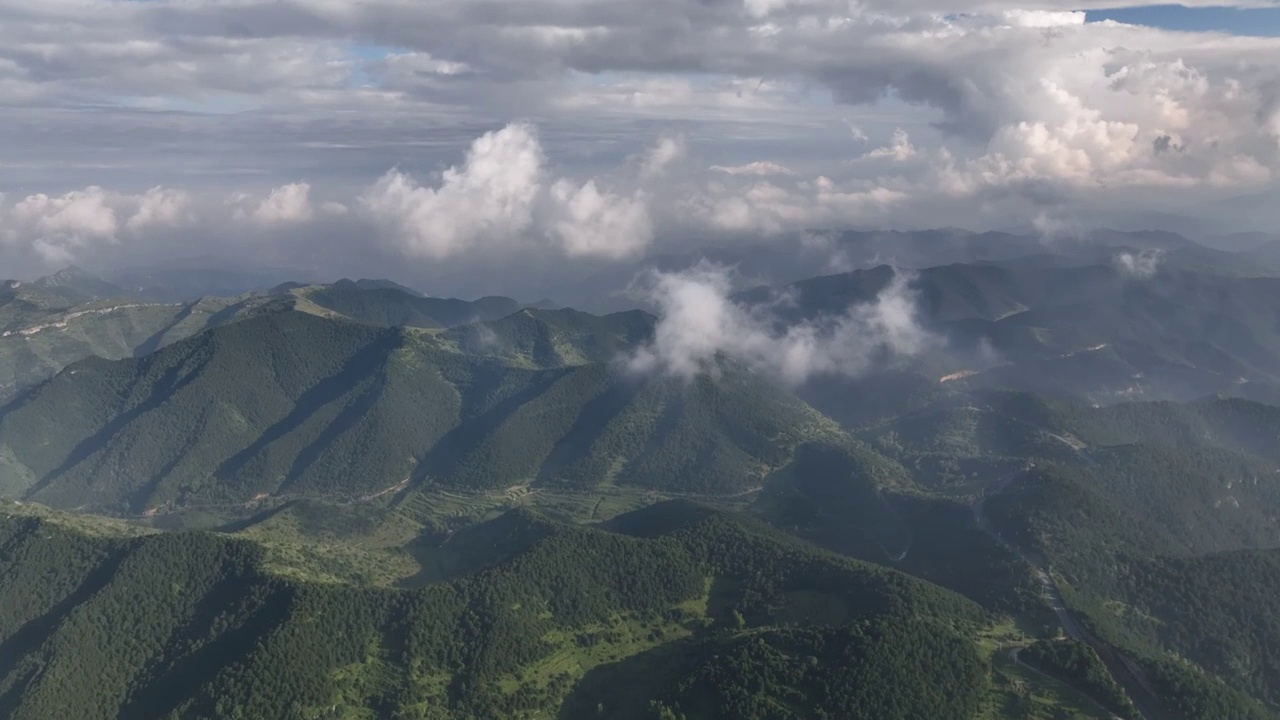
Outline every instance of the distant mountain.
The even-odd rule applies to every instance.
[[[401,284],[388,279],[368,279],[362,278],[354,281],[355,285],[363,289],[373,290],[378,289],[387,289],[398,290],[416,296],[424,296],[423,293]]]
[[[1158,233],[1102,232],[1096,241],[1085,231],[1079,237],[1047,237],[1040,233],[976,232],[953,228],[913,231],[837,231],[817,230],[755,241],[739,238],[689,251],[669,251],[632,263],[599,263],[568,281],[549,263],[530,273],[531,282],[506,291],[529,297],[549,295],[565,305],[598,313],[634,308],[635,300],[616,291],[627,287],[637,273],[650,270],[681,271],[704,260],[733,268],[743,286],[787,284],[818,276],[888,265],[915,270],[949,264],[1004,264],[1039,255],[1052,255],[1061,263],[1080,265],[1109,261],[1122,248],[1182,247],[1188,252],[1204,249]],[[555,278],[541,283],[539,277]]]
[[[1116,264],[1082,266],[963,264],[927,268],[912,274],[910,282],[921,325],[947,339],[946,350],[916,360],[920,371],[948,377],[964,386],[1017,389],[1100,403],[1137,399],[1192,399],[1206,395],[1243,393],[1251,382],[1263,386],[1280,380],[1280,277],[1247,277],[1163,267],[1154,261],[1149,273],[1135,274]],[[875,268],[813,278],[779,288],[758,288],[737,296],[741,302],[771,307],[782,324],[841,316],[854,304],[869,302],[887,287],[895,274],[887,265]]]
[[[231,267],[213,258],[200,258],[181,263],[126,268],[106,274],[107,279],[124,290],[128,296],[146,301],[162,303],[192,301],[208,296],[231,297],[253,292],[262,292],[283,282],[298,280],[297,271],[289,268]]]
[[[1196,243],[1174,232],[1155,230],[1122,231],[1110,229],[1095,229],[1073,237],[1063,238],[1067,242],[1087,246],[1093,244],[1112,247],[1132,247],[1167,251],[1195,247]]]
[[[831,272],[833,267],[864,268],[887,264],[910,268],[918,268],[960,262],[976,262],[1009,259],[1040,251],[1042,246],[1036,237],[996,232],[977,233],[960,229],[947,228],[921,231],[869,231],[815,232],[787,242],[772,242],[766,245],[713,247],[695,252],[659,256],[654,263],[663,269],[682,269],[702,259],[735,267],[742,276],[770,283],[785,282]]]
[[[1259,266],[1271,268],[1280,267],[1280,238],[1275,239],[1265,239],[1259,244],[1251,248],[1238,253],[1238,257],[1245,261]]]
[[[28,321],[41,318],[50,313],[93,301],[109,298],[118,299],[127,296],[122,289],[75,267],[69,267],[54,274],[29,282],[17,280],[7,280],[0,284],[0,331],[11,330],[24,326]]]
[[[1240,232],[1222,235],[1209,235],[1200,239],[1201,244],[1224,251],[1236,253],[1244,253],[1272,243],[1280,243],[1280,234],[1263,232]]]
[[[475,322],[494,320],[517,312],[521,306],[515,299],[501,297],[484,297],[473,301],[426,297],[384,281],[361,281],[341,280],[331,285],[311,285],[287,288],[287,292],[324,309],[361,322],[388,327],[401,326],[428,328],[443,328]]]
[[[35,280],[29,285],[34,289],[63,298],[71,305],[99,299],[127,297],[127,292],[119,286],[102,279],[74,266],[70,266],[53,274]]]
[[[562,306],[549,298],[544,298],[534,302],[525,304],[524,308],[547,310],[551,310],[562,309]]]

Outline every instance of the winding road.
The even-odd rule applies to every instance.
[[[1016,555],[1031,567],[1042,588],[1042,597],[1056,615],[1066,634],[1071,639],[1088,644],[1099,656],[1113,677],[1124,689],[1134,703],[1142,720],[1166,720],[1167,716],[1161,709],[1156,694],[1134,663],[1084,628],[1065,605],[1060,589],[1050,573],[1031,555],[1007,540],[993,528],[985,514],[985,504],[988,498],[1005,490],[1009,484],[1034,467],[1034,463],[1028,463],[1022,469],[1012,472],[998,480],[971,504],[971,508],[976,525],[1003,547]]]
[[[144,307],[154,307],[163,305],[158,303],[133,303],[97,308],[93,308],[75,311],[61,315],[58,319],[48,322],[27,327],[0,332],[0,337],[22,337],[34,335],[51,328],[65,328],[69,321],[90,315],[101,314],[108,314],[120,310]]]

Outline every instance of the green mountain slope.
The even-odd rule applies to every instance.
[[[924,702],[949,718],[975,717],[989,694],[989,662],[974,641],[985,620],[972,604],[915,579],[815,551],[728,516],[710,514],[670,532],[643,539],[525,519],[546,525],[539,539],[486,571],[417,590],[370,590],[287,581],[265,573],[255,544],[206,534],[164,534],[135,538],[89,537],[46,520],[19,515],[0,518],[0,584],[7,599],[0,616],[0,713],[13,719],[242,717],[563,718],[753,717],[914,718]],[[775,710],[739,716],[742,702],[766,703],[781,702]],[[727,670],[740,671],[741,688],[710,682]],[[826,675],[858,682],[851,686],[825,684]],[[939,676],[956,681],[951,692],[938,687]],[[621,674],[633,677],[622,687],[609,681]],[[659,667],[658,672],[632,675],[636,667]]]
[[[210,328],[255,314],[294,308],[317,315],[343,317],[370,325],[440,328],[501,318],[521,309],[511,298],[491,297],[470,301],[424,297],[389,281],[346,280],[330,285],[288,284],[267,293],[224,298],[208,297],[189,302],[160,303],[126,298],[124,292],[91,276],[69,270],[33,283],[12,283],[0,292],[0,403],[51,376],[75,361],[93,356],[114,359],[143,355]]]
[[[1120,399],[1238,394],[1277,386],[1273,279],[1232,278],[1172,263],[1147,279],[1119,274],[1101,255],[1085,263],[1048,259],[928,268],[915,276],[922,322],[948,339],[941,351],[857,378],[821,379],[793,394],[725,358],[715,374],[687,381],[628,373],[619,358],[651,336],[656,319],[640,311],[594,316],[572,310],[448,303],[376,281],[291,286],[177,319],[141,319],[113,335],[83,339],[125,359],[83,359],[0,408],[0,494],[29,504],[0,508],[0,641],[0,717],[364,717],[709,720],[713,718],[1108,718],[1101,706],[1179,720],[1264,719],[1280,715],[1280,628],[1272,599],[1280,590],[1280,408],[1224,395],[1183,402],[1109,402]],[[893,276],[886,267],[798,283],[779,320],[815,319],[876,296]],[[31,503],[124,516],[133,522],[59,513]],[[216,528],[225,535],[155,532],[180,527]],[[777,299],[760,289],[743,300]]]
[[[66,291],[57,287],[49,287],[38,282],[26,282],[15,280],[7,280],[0,284],[0,331],[12,331],[19,330],[55,312],[65,310],[76,305],[93,299],[82,294]]]
[[[75,361],[94,356],[115,359],[141,355],[209,328],[261,312],[267,312],[283,307],[279,300],[267,298],[207,298],[184,304],[159,304],[111,300],[64,307],[50,307],[31,313],[0,334],[0,402],[49,377]]]
[[[572,487],[620,484],[699,495],[749,492],[802,441],[839,435],[833,424],[788,393],[730,366],[717,378],[704,377],[690,383],[659,377],[636,377],[599,363],[540,369],[494,357],[459,353],[452,341],[401,328],[381,328],[287,311],[266,313],[203,333],[138,359],[79,362],[8,407],[0,418],[0,488],[48,504],[137,513],[165,506],[244,503],[258,496],[359,498],[392,489],[433,485],[490,490],[533,482]]]
[[[1280,589],[1280,549],[1242,550],[1204,555],[1194,545],[1221,540],[1220,529],[1205,533],[1202,527],[1218,525],[1205,516],[1221,505],[1203,499],[1197,504],[1184,494],[1168,498],[1171,482],[1162,487],[1150,481],[1161,477],[1153,472],[1142,488],[1118,488],[1107,479],[1115,472],[1104,467],[1091,473],[1050,468],[1028,473],[987,503],[993,521],[1009,539],[1048,562],[1068,602],[1095,634],[1136,658],[1167,709],[1189,718],[1276,718],[1278,670],[1272,650],[1280,640],[1280,626],[1269,598]],[[1270,528],[1269,547],[1276,547],[1275,516],[1256,518],[1253,527]],[[1275,500],[1269,497],[1261,507],[1274,514]],[[1232,518],[1224,527],[1250,522]],[[1116,502],[1127,491],[1129,502]],[[1257,701],[1271,703],[1270,711]]]
[[[1103,408],[1081,409],[1063,405],[1056,406],[1057,422],[1091,444],[1118,444],[1138,442],[1171,445],[1202,445],[1252,455],[1280,463],[1280,449],[1274,441],[1280,434],[1280,407],[1236,398],[1207,398],[1193,403],[1126,403]]]
[[[1273,655],[1277,614],[1263,596],[1275,590],[1272,564],[1280,547],[1280,485],[1274,453],[1273,407],[1236,399],[1209,399],[1193,403],[1135,403],[1106,407],[1080,407],[1023,394],[949,391],[922,409],[906,397],[901,416],[869,425],[858,433],[904,481],[858,482],[873,473],[844,474],[853,461],[829,462],[799,454],[752,508],[780,528],[841,553],[901,569],[965,595],[996,612],[1013,614],[1029,627],[1062,628],[1063,623],[1044,598],[1049,577],[1072,613],[1105,646],[1124,654],[1140,667],[1151,697],[1173,718],[1268,718],[1280,715]],[[1056,674],[1078,686],[1088,679],[1067,667]]]

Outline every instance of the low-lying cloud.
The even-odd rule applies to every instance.
[[[32,253],[48,266],[64,265],[73,262],[81,252],[96,245],[116,245],[122,237],[140,237],[159,228],[176,228],[192,222],[191,197],[185,191],[158,187],[139,194],[118,193],[94,185],[83,189],[52,196],[41,193],[29,195],[6,207],[0,194],[0,250]]]
[[[1125,274],[1138,278],[1146,279],[1155,275],[1161,262],[1163,253],[1157,249],[1120,253],[1114,259],[1115,266]]]
[[[746,306],[732,297],[732,270],[705,262],[680,272],[653,272],[639,282],[639,294],[658,308],[659,317],[651,343],[628,358],[629,369],[642,373],[663,373],[686,379],[705,373],[716,373],[720,359],[736,361],[795,386],[822,375],[859,376],[870,370],[880,359],[916,356],[940,344],[942,340],[920,324],[916,299],[907,275],[899,271],[873,302],[852,305],[840,313],[780,327],[771,308]]]

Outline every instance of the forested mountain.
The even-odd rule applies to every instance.
[[[29,282],[11,279],[0,283],[0,331],[17,329],[49,313],[67,309],[79,304],[106,298],[123,297],[124,293],[120,289],[86,274],[76,268],[69,268],[51,275]]]
[[[943,340],[916,358],[886,357],[858,377],[820,377],[791,388],[725,354],[711,372],[688,378],[630,371],[625,358],[654,339],[659,318],[639,310],[599,315],[487,297],[473,302],[431,298],[390,282],[286,283],[259,294],[170,305],[70,300],[47,291],[8,285],[4,317],[39,317],[40,330],[0,338],[14,397],[0,408],[0,495],[23,502],[1,508],[0,629],[0,717],[597,718],[672,720],[855,718],[1146,718],[1263,720],[1280,716],[1280,619],[1271,600],[1280,590],[1280,409],[1267,402],[1280,384],[1276,282],[1171,262],[1142,278],[1120,269],[1105,253],[1140,248],[1213,259],[1174,236],[1123,234],[1063,261],[1059,255],[924,268],[909,281],[920,325]],[[738,295],[781,328],[826,322],[889,288],[895,270],[877,267]]]
[[[1200,504],[1184,500],[1180,508],[1193,522],[1169,522],[1169,501],[1162,497],[1168,487],[1144,487],[1142,496],[1163,501],[1152,508],[1148,501],[1122,504],[1107,492],[1105,471],[1096,474],[1050,469],[1027,474],[989,502],[995,523],[1017,543],[1048,559],[1067,599],[1097,636],[1133,654],[1162,698],[1167,709],[1184,717],[1276,717],[1278,671],[1274,650],[1280,639],[1280,624],[1268,598],[1280,590],[1280,572],[1274,499],[1261,505],[1263,516],[1250,520],[1230,519],[1227,523],[1257,523],[1265,538],[1246,538],[1246,543],[1265,539],[1264,550],[1241,550],[1203,555],[1193,545],[1223,543],[1216,529],[1206,534],[1201,528],[1223,520],[1220,503]],[[1170,660],[1167,651],[1184,660]]]
[[[32,283],[11,282],[0,294],[0,403],[76,361],[93,356],[110,359],[140,356],[213,327],[259,313],[293,309],[386,327],[407,326],[437,329],[504,317],[521,309],[518,302],[509,298],[491,297],[470,301],[426,297],[386,280],[341,281],[331,285],[286,284],[264,293],[227,297],[211,296],[184,302],[155,302],[127,294],[119,288],[72,268]]]
[[[207,329],[257,313],[279,309],[279,303],[267,298],[207,298],[184,304],[156,304],[122,300],[104,300],[66,307],[55,305],[26,310],[0,333],[0,402],[4,402],[21,391],[55,374],[68,364],[88,357],[121,358],[144,354]]]
[[[1214,271],[1192,271],[1151,261],[1151,271],[1137,274],[1114,262],[1073,266],[1022,264],[961,264],[931,267],[912,273],[909,284],[920,324],[945,339],[946,350],[917,358],[915,369],[936,379],[943,376],[966,387],[1016,389],[1091,403],[1111,403],[1137,399],[1188,400],[1215,393],[1247,395],[1250,383],[1267,387],[1280,381],[1280,278],[1231,276]],[[809,279],[782,288],[758,288],[737,296],[741,302],[776,309],[780,324],[840,317],[851,305],[871,301],[886,289],[896,276],[892,267],[880,267]]]
[[[0,711],[10,718],[352,717],[445,718],[546,716],[549,710],[565,718],[768,717],[916,718],[927,712],[972,717],[991,697],[990,660],[975,642],[987,621],[972,603],[905,575],[825,554],[729,517],[712,513],[643,539],[528,519],[520,522],[545,525],[541,537],[503,562],[471,576],[414,590],[359,589],[285,580],[264,573],[260,551],[250,542],[189,533],[94,538],[44,519],[11,514],[0,519],[0,584],[6,598],[0,619]]]
[[[70,305],[100,299],[117,298],[127,296],[127,292],[119,286],[101,279],[75,266],[70,266],[50,275],[44,276],[33,281],[30,285],[33,290],[60,298]]]
[[[916,373],[929,383],[943,376],[962,387],[1016,389],[1082,402],[1106,404],[1135,399],[1191,400],[1211,393],[1263,398],[1280,397],[1280,317],[1276,316],[1280,278],[1232,276],[1213,266],[1172,262],[1172,255],[1197,248],[1169,241],[1172,247],[1151,261],[1151,271],[1137,274],[1115,261],[1136,246],[1089,245],[1100,256],[1071,264],[1027,260],[944,265],[915,271],[909,285],[920,323],[946,342],[898,370]],[[21,284],[0,294],[0,349],[0,391],[9,395],[88,355],[115,358],[140,355],[234,315],[218,315],[211,324],[198,322],[213,307],[265,303],[261,296],[167,305],[140,300],[96,299],[108,284],[74,271],[63,272],[64,280]],[[508,318],[522,307],[511,298],[489,297],[471,301],[426,297],[393,282],[378,280],[345,280],[326,285],[287,283],[270,291],[304,311],[387,327],[404,326],[437,329]],[[741,303],[768,305],[778,325],[838,317],[852,305],[873,301],[896,276],[890,266],[813,278],[779,288],[759,288],[736,296]],[[583,358],[601,359],[646,337],[646,321],[637,313],[626,330],[600,337],[584,315],[553,332],[521,330],[519,317],[492,331],[542,367],[579,360],[554,342],[587,348]],[[849,417],[866,403],[846,401],[849,391],[861,398],[876,382],[851,391],[832,378],[821,378],[818,389],[802,394],[832,416]],[[478,329],[463,340],[468,351],[482,352],[489,333]],[[567,332],[578,339],[557,337],[550,347],[533,348],[530,339]],[[556,326],[555,316],[543,315],[536,320]],[[1163,235],[1146,240],[1159,246]]]
[[[1141,667],[1154,700],[1171,718],[1277,717],[1275,648],[1278,617],[1263,595],[1278,590],[1273,564],[1280,549],[1280,465],[1274,457],[1273,407],[1236,399],[1209,399],[1194,403],[1129,403],[1100,408],[1080,407],[1021,393],[949,394],[857,433],[916,483],[880,482],[879,491],[845,480],[840,463],[804,466],[806,481],[778,484],[758,500],[755,509],[780,527],[838,551],[900,568],[966,595],[997,612],[1013,612],[1034,623],[1049,622],[1032,568],[1045,567],[1076,616],[1110,652],[1122,652]]]
[[[458,352],[453,336],[437,337],[405,328],[382,328],[281,310],[228,324],[134,360],[83,360],[17,400],[0,415],[0,485],[9,493],[58,506],[140,513],[164,506],[247,501],[258,496],[364,496],[391,488],[430,485],[490,489],[539,481],[578,487],[619,484],[690,493],[729,494],[752,490],[770,470],[786,463],[794,446],[808,440],[840,437],[834,425],[792,395],[729,365],[719,377],[693,380],[633,375],[601,362],[543,368],[501,357]],[[565,311],[528,311],[519,318],[552,317],[538,328],[565,331]],[[568,347],[579,360],[592,349],[565,344],[565,335],[550,335],[531,346]],[[620,334],[635,331],[631,316],[615,316]],[[513,323],[501,323],[493,333],[505,332]]]

